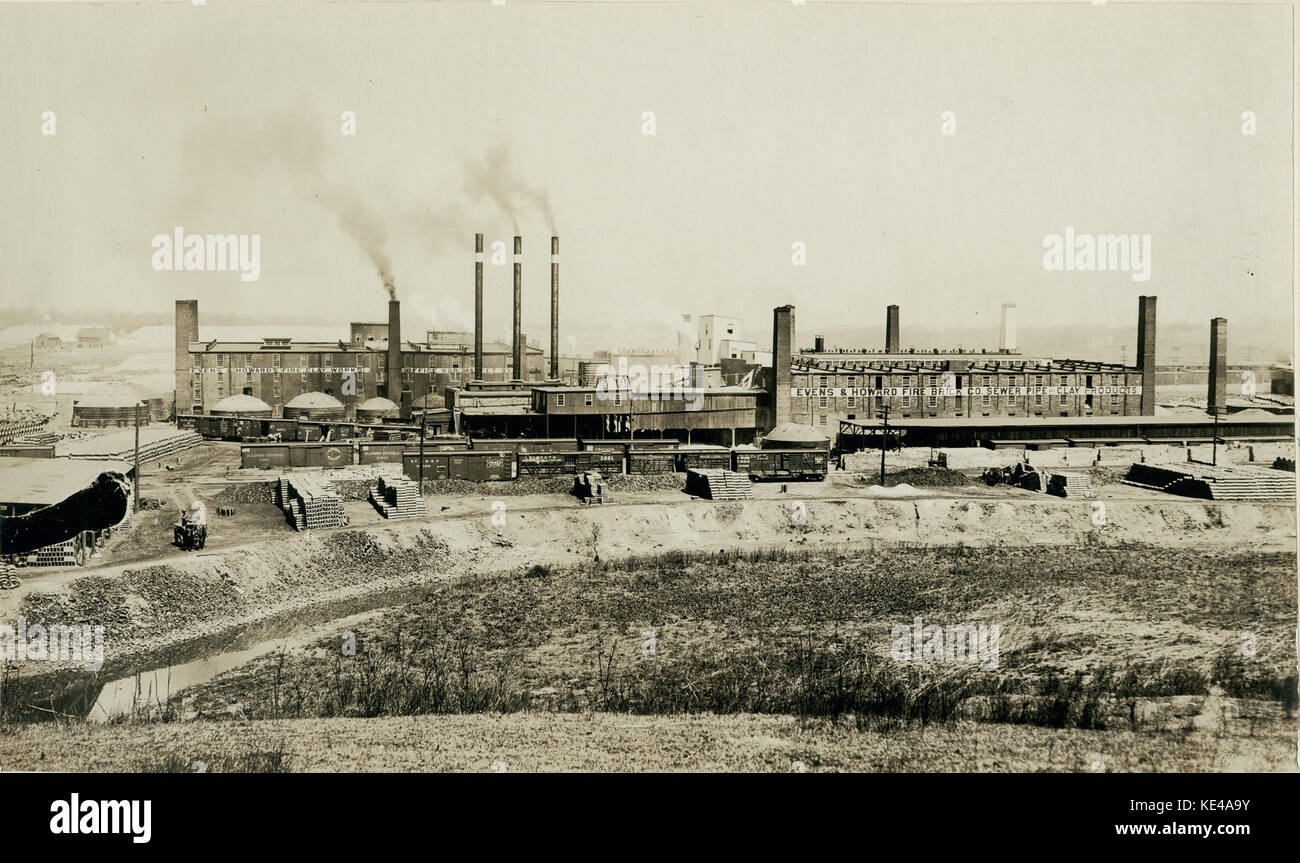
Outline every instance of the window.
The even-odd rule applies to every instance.
[[[200,375],[194,374],[192,377],[192,382],[193,400],[196,402],[202,402],[202,388]]]
[[[589,407],[593,405],[593,393],[584,393],[584,406]]]
[[[322,365],[325,367],[333,367],[333,359],[332,354],[327,353],[322,355]]]
[[[1040,375],[1035,376],[1035,386],[1040,388],[1044,386],[1044,376]],[[1041,407],[1043,403],[1043,395],[1040,393],[1036,393],[1034,399],[1035,405]]]
[[[559,393],[556,397],[556,407],[564,407],[566,404],[566,397],[564,393]]]
[[[932,390],[938,387],[938,376],[930,375],[928,378],[928,387]],[[938,396],[932,392],[928,397],[927,404],[930,407],[937,407],[938,403]]]
[[[826,414],[820,414],[820,426],[826,426],[828,418]]]
[[[987,407],[991,406],[991,395],[987,390],[992,386],[992,382],[991,376],[985,375],[981,378],[984,391],[981,397],[981,403],[982,407]]]
[[[282,355],[279,353],[272,353],[272,365],[275,369],[281,367],[282,363]]]
[[[820,395],[818,401],[818,408],[827,408],[829,405],[829,398],[824,395]],[[829,387],[829,380],[828,376],[819,376],[819,387],[823,389]]]
[[[617,391],[614,394],[613,403],[615,407],[622,405],[622,399],[621,392]]]
[[[911,407],[912,403],[912,396],[907,391],[912,385],[912,378],[905,376],[900,379],[900,385],[904,390],[901,402],[902,407],[907,408]]]
[[[857,387],[857,382],[856,377],[851,376],[847,378],[847,385],[851,390]],[[847,409],[853,409],[856,407],[856,397],[851,395],[847,399]]]
[[[216,354],[216,366],[219,368],[225,368],[228,364],[228,359],[227,355],[223,354]]]
[[[1113,406],[1118,406],[1120,402],[1118,392],[1111,394],[1110,403]],[[1111,375],[1111,384],[1114,388],[1119,386],[1119,375]]]
[[[1059,405],[1066,406],[1068,402],[1068,397],[1066,393],[1062,392],[1059,396]],[[1059,379],[1059,385],[1063,388],[1068,386],[1068,378],[1062,375]]]

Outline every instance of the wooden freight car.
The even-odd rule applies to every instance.
[[[828,470],[829,453],[825,450],[795,449],[767,449],[763,450],[732,450],[733,471],[749,475],[751,480],[823,480]]]
[[[627,473],[632,474],[646,474],[673,473],[676,469],[676,452],[666,448],[658,448],[654,450],[629,450],[627,457]]]
[[[680,473],[692,469],[732,469],[732,451],[724,449],[716,450],[680,450],[676,452],[676,468]]]
[[[473,481],[494,481],[514,479],[514,454],[509,452],[476,450],[461,452],[424,452],[424,479],[463,479]],[[419,477],[420,453],[408,449],[403,455],[403,471],[407,477],[414,479]]]

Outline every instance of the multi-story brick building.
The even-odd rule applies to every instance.
[[[199,341],[197,300],[179,300],[176,305],[176,402],[178,414],[203,414],[224,397],[244,393],[263,399],[278,415],[285,404],[303,393],[322,392],[336,397],[352,412],[356,405],[374,397],[385,397],[399,403],[406,398],[405,411],[429,394],[440,396],[448,386],[461,386],[474,378],[474,347],[430,332],[424,341],[402,341],[398,331],[397,350],[390,350],[388,335],[398,313],[396,302],[390,308],[390,324],[352,323],[349,339],[335,342],[302,342],[270,336],[257,341]],[[500,342],[484,342],[484,380],[507,382],[512,374],[512,346]],[[544,379],[543,350],[530,346],[526,350],[527,380]]]
[[[887,408],[890,420],[1001,417],[1096,417],[1154,415],[1155,296],[1139,298],[1138,365],[1021,356],[1009,342],[1005,322],[1002,346],[996,350],[974,351],[905,350],[899,347],[898,308],[892,305],[887,312],[885,351],[827,351],[818,336],[814,349],[794,353],[794,307],[779,307],[774,314],[774,351],[777,374],[769,377],[772,426],[791,421],[810,425],[833,437],[841,421],[872,422],[881,419]],[[790,377],[779,374],[789,367]]]

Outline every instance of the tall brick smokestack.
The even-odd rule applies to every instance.
[[[484,235],[480,233],[475,233],[475,283],[474,380],[483,380],[483,251]]]
[[[899,305],[888,305],[887,310],[886,335],[886,342],[885,349],[887,353],[898,353],[900,348],[899,335]]]
[[[559,379],[559,328],[558,324],[559,304],[559,238],[552,235],[551,242],[551,319],[550,342],[550,366],[549,377],[554,380]]]
[[[770,379],[770,394],[773,407],[773,428],[791,420],[792,355],[795,333],[795,308],[792,304],[774,308],[774,322],[772,347],[773,365],[773,373]]]
[[[1209,371],[1207,402],[1207,411],[1212,414],[1220,414],[1226,412],[1227,402],[1227,318],[1217,317],[1211,320]]]
[[[175,360],[174,401],[176,414],[189,413],[194,404],[190,355],[189,348],[190,344],[198,341],[198,301],[194,299],[175,301]]]
[[[1137,358],[1137,368],[1142,374],[1142,388],[1140,400],[1140,414],[1144,416],[1153,416],[1155,412],[1156,344],[1156,296],[1139,296],[1139,308]]]
[[[523,360],[525,349],[521,340],[521,276],[522,254],[522,240],[521,236],[514,236],[513,299],[513,327],[512,331],[513,379],[523,379]]]
[[[401,372],[401,340],[400,317],[400,303],[396,300],[390,300],[388,306],[389,316],[385,374],[388,398],[395,402],[399,402],[402,387]]]

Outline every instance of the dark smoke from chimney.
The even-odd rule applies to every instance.
[[[487,198],[510,220],[513,232],[520,233],[520,217],[521,203],[532,207],[544,217],[551,232],[556,234],[556,221],[548,193],[543,189],[529,185],[516,176],[513,170],[508,146],[501,144],[489,150],[479,162],[467,157],[463,161],[468,175],[465,185],[465,192],[475,203]]]

